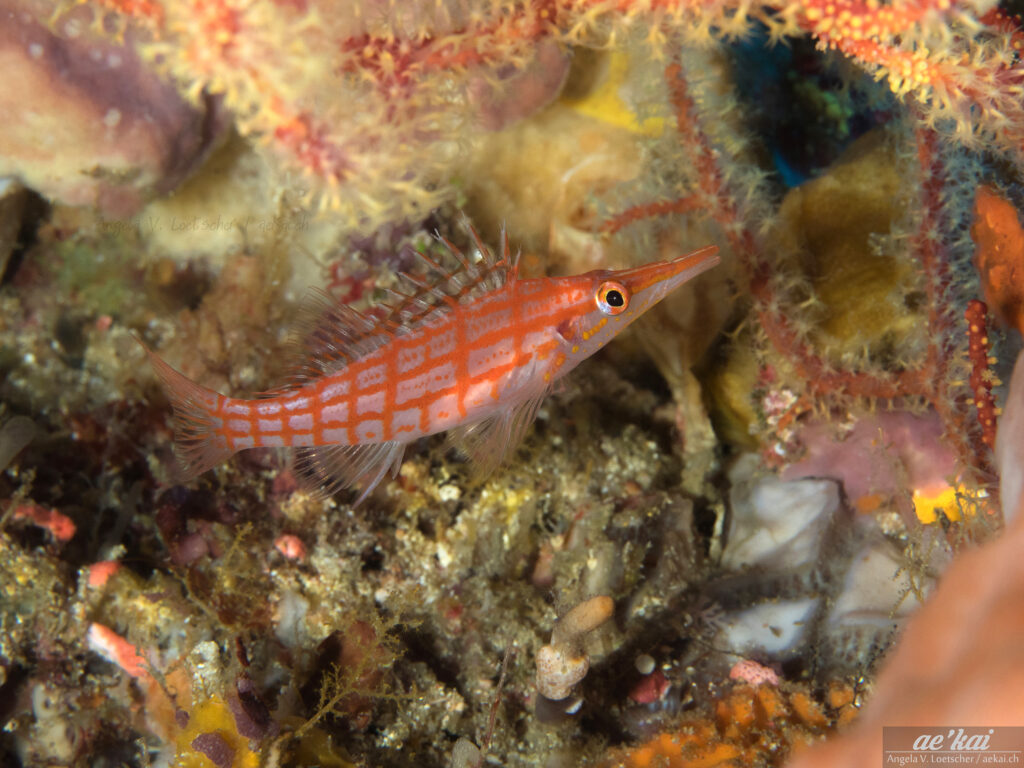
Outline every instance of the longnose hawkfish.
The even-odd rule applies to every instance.
[[[338,303],[325,293],[314,296],[302,311],[294,372],[286,385],[256,400],[227,397],[193,382],[148,350],[150,361],[165,385],[175,411],[177,452],[186,479],[203,473],[240,450],[257,447],[292,447],[297,450],[296,471],[306,485],[327,494],[359,484],[364,499],[389,471],[397,473],[407,443],[448,430],[453,442],[485,471],[496,467],[520,441],[553,383],[607,343],[672,290],[718,263],[717,248],[710,246],[676,258],[621,270],[598,270],[571,277],[522,279],[503,232],[501,256],[495,258],[471,229],[478,257],[472,261],[446,240],[441,240],[459,264],[449,272],[425,256],[433,271],[433,280],[405,275],[414,288],[375,313],[363,313]]]

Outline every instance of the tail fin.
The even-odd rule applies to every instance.
[[[185,481],[205,472],[231,456],[235,451],[230,448],[222,430],[223,422],[216,414],[222,396],[194,382],[173,368],[142,344],[156,373],[163,383],[174,410],[176,456],[181,466],[181,476],[175,480]]]

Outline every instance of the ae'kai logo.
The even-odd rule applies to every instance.
[[[928,751],[940,751],[944,750],[953,751],[983,751],[989,749],[991,736],[995,730],[991,728],[984,734],[978,733],[970,734],[966,733],[964,728],[951,729],[945,734],[923,734],[914,741],[913,747],[915,751],[921,750]]]

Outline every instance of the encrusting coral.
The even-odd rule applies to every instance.
[[[684,717],[676,731],[666,731],[647,742],[632,748],[614,751],[601,766],[623,766],[627,768],[686,768],[696,766],[711,768],[737,768],[753,764],[780,765],[771,756],[798,752],[817,741],[832,728],[847,723],[856,716],[855,693],[848,685],[835,684],[828,689],[823,701],[819,701],[805,688],[797,686],[779,688],[772,684],[726,686],[715,703],[712,717]]]

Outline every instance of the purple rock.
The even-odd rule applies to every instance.
[[[235,751],[219,732],[211,732],[198,735],[190,744],[193,749],[203,754],[208,758],[219,768],[231,768],[234,760]]]

